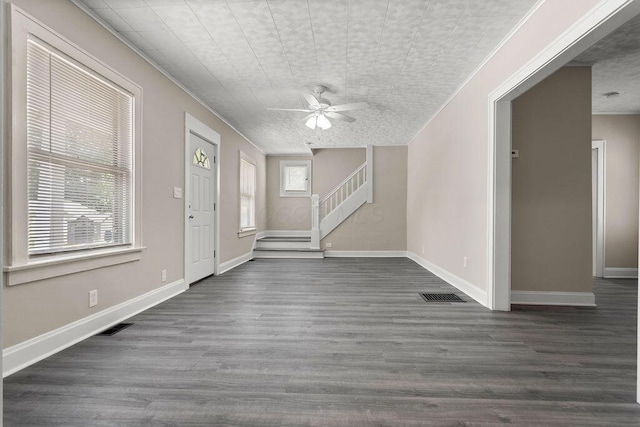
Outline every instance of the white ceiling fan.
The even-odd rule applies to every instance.
[[[303,120],[306,126],[313,130],[317,127],[323,130],[331,128],[331,123],[329,119],[333,119],[351,123],[355,121],[355,118],[340,113],[340,111],[345,111],[359,109],[368,107],[367,102],[362,102],[345,104],[332,106],[329,100],[322,98],[322,94],[328,89],[324,86],[319,85],[314,88],[314,94],[303,94],[308,103],[308,109],[291,109],[267,108],[267,110],[274,111],[286,111],[305,112],[310,113]]]

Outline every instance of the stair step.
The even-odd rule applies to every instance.
[[[280,248],[260,249],[256,248],[254,251],[254,258],[311,258],[320,259],[324,258],[324,250],[319,249],[299,248],[301,249],[289,248]]]
[[[271,237],[265,237],[256,240],[256,249],[261,250],[273,249],[282,250],[288,250],[309,249],[311,240],[310,237],[302,236],[275,236]]]
[[[256,241],[256,249],[310,249],[310,241]]]
[[[259,242],[310,242],[310,237],[294,236],[272,236],[268,237],[264,237],[256,240]]]

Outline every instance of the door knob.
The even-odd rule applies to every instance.
[[[189,215],[189,219],[193,219],[195,217],[193,215]]]

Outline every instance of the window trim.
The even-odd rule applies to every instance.
[[[256,198],[257,188],[257,163],[253,158],[239,149],[238,174],[239,178],[238,185],[238,212],[239,228],[238,237],[243,237],[256,234],[257,226]],[[242,160],[254,166],[254,187],[253,202],[254,206],[253,225],[246,227],[242,227],[242,196],[241,192],[242,182]]]
[[[279,166],[280,168],[280,197],[311,197],[312,191],[312,160],[280,160]],[[303,192],[301,191],[287,191],[284,186],[285,180],[286,167],[299,167],[301,166],[306,167],[308,176],[307,183],[307,190]]]
[[[141,172],[142,134],[141,130],[142,102],[142,88],[125,77],[121,74],[12,4],[11,9],[11,112],[13,119],[11,123],[11,141],[9,147],[9,166],[5,199],[7,207],[6,223],[11,235],[6,244],[6,263],[3,269],[7,273],[7,285],[29,282],[121,263],[124,258],[134,261],[141,258],[142,249],[141,218],[141,203],[142,197]],[[72,256],[67,253],[30,257],[28,253],[28,243],[26,238],[28,227],[26,213],[28,209],[27,173],[26,114],[26,86],[27,40],[30,34],[42,40],[76,62],[120,86],[133,94],[134,100],[132,171],[132,244],[108,249],[90,249],[74,252]],[[28,269],[38,269],[38,274],[23,274]],[[94,260],[101,257],[105,259],[101,262],[82,262],[86,260]],[[64,269],[53,265],[66,265]]]

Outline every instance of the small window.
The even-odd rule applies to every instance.
[[[311,197],[311,160],[284,160],[280,162],[280,197]]]
[[[240,153],[240,231],[252,230],[256,228],[255,201],[256,177],[256,168],[255,161],[248,156],[241,152]]]
[[[133,178],[134,96],[126,90],[90,69],[76,62],[35,37],[30,37],[27,48],[27,124],[28,255],[32,256],[106,247],[129,245],[133,244]]]
[[[197,148],[194,153],[192,164],[202,167],[206,169],[210,169],[210,162],[208,157],[204,149],[200,148]]]

